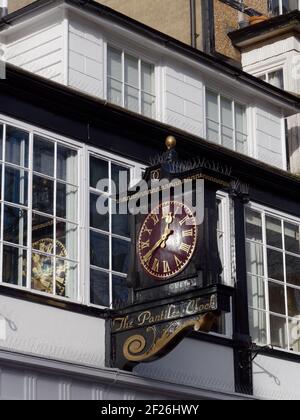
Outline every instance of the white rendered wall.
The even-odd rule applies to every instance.
[[[46,357],[53,359],[67,361],[100,367],[105,366],[105,321],[98,318],[82,315],[71,312],[3,296],[0,296],[0,315],[1,323],[0,348],[13,351]]]

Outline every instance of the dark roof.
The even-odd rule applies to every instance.
[[[228,35],[233,43],[237,47],[244,47],[253,43],[257,41],[261,41],[269,38],[277,36],[282,35],[289,32],[300,32],[300,11],[293,11],[293,12],[274,17],[267,20],[254,25],[250,25],[246,27],[229,33]]]
[[[122,14],[108,7],[91,0],[38,0],[33,3],[23,8],[0,19],[0,31],[21,17],[25,17],[33,12],[56,3],[58,4],[62,2],[78,7],[80,9],[84,9],[100,17],[105,17],[109,19],[113,22],[122,26],[125,26],[131,30],[152,40],[174,51],[197,61],[202,64],[220,71],[222,73],[240,81],[240,82],[269,96],[285,105],[294,109],[295,113],[300,110],[300,99],[294,95],[277,88],[261,80],[226,62],[215,56],[209,55],[156,30]]]

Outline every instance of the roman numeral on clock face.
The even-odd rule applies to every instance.
[[[155,227],[159,222],[159,218],[157,214],[152,214],[151,217],[152,221],[153,221]]]
[[[140,250],[143,250],[150,247],[150,240],[145,241],[147,242],[141,242],[140,248],[142,249]]]
[[[189,230],[183,231],[182,236],[185,237],[192,237],[193,235],[193,229],[191,229]]]
[[[144,229],[144,233],[147,233],[150,237],[152,233],[152,230],[147,228],[146,226]]]
[[[155,259],[153,263],[152,270],[155,272],[159,272],[159,268],[160,262],[158,259]]]
[[[184,243],[182,243],[180,247],[180,250],[188,254],[190,251],[191,247],[192,246]]]
[[[164,273],[168,273],[172,271],[171,270],[168,262],[167,261],[163,261],[163,269]]]
[[[190,216],[188,215],[186,216],[179,222],[180,226],[183,226],[185,223],[186,225],[186,223],[190,218]]]
[[[181,266],[182,265],[182,261],[175,255],[174,257],[177,268]]]

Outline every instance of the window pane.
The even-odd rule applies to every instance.
[[[207,117],[208,119],[216,122],[219,123],[219,119],[218,102],[218,95],[208,90],[206,92],[206,109]]]
[[[37,253],[32,253],[32,272],[31,285],[32,289],[47,293],[53,294],[53,258],[49,256],[45,256]]]
[[[286,282],[300,287],[300,258],[294,257],[286,254]]]
[[[268,277],[273,279],[278,280],[283,282],[284,280],[283,256],[284,255],[280,252],[269,249],[267,250],[268,266]]]
[[[270,318],[271,341],[271,343],[273,346],[285,349],[287,348],[287,339],[286,320],[283,318],[281,318],[271,315]]]
[[[131,111],[139,113],[139,90],[135,88],[133,88],[129,86],[125,86],[125,108],[126,108]]]
[[[32,247],[37,250],[41,252],[53,254],[54,252],[53,246],[54,230],[54,224],[53,219],[37,214],[33,212],[32,219]]]
[[[296,352],[300,352],[300,321],[295,319],[296,320],[290,320],[289,323],[289,328],[290,346],[290,350]]]
[[[3,282],[6,283],[26,287],[27,260],[27,254],[24,250],[17,248],[11,247],[4,245],[3,248]]]
[[[288,315],[291,317],[296,317],[300,319],[300,290],[287,287],[288,309]]]
[[[274,247],[282,249],[283,246],[282,241],[282,227],[281,220],[267,216],[266,219],[266,228],[267,244],[273,247]]]
[[[285,232],[285,247],[286,251],[297,254],[300,254],[300,238],[299,225],[297,225],[285,222],[284,226]]]
[[[248,208],[246,210],[246,238],[253,241],[262,242],[263,238],[262,229],[262,221],[261,214]]]
[[[51,180],[34,175],[33,178],[33,209],[49,214],[53,214],[54,186],[54,182]]]
[[[7,126],[6,131],[6,155],[5,157],[7,162],[24,167],[28,167],[28,161],[29,139],[29,134],[26,132],[13,127]]]
[[[247,267],[247,271],[252,274],[255,275],[263,276],[264,274],[263,253],[263,247],[260,245],[253,243],[247,243],[246,246]]]
[[[114,271],[126,274],[128,271],[129,254],[130,244],[129,242],[113,238],[112,241],[112,267],[113,271]]]
[[[226,127],[222,126],[221,133],[222,137],[221,138],[221,142],[223,146],[232,150],[236,149],[235,148],[233,136],[233,130]]]
[[[282,69],[269,73],[268,78],[269,76],[269,83],[274,86],[281,89],[284,89],[284,79],[283,70]]]
[[[27,206],[28,204],[28,173],[25,171],[6,167],[5,172],[5,189],[4,194],[5,200],[15,204],[19,204]]]
[[[98,182],[109,178],[108,166],[108,162],[94,157],[90,157],[90,187],[98,189],[97,186]],[[106,191],[103,192],[107,192],[107,189]]]
[[[270,0],[270,8],[273,15],[279,15],[281,13],[280,8],[280,0]]]
[[[232,105],[232,101],[229,100],[223,97],[221,97],[221,120],[222,124],[229,128],[233,129],[233,122]]]
[[[282,0],[283,13],[287,13],[291,11],[298,10],[298,0]]]
[[[138,62],[136,58],[126,55],[125,56],[125,83],[137,88],[139,87]]]
[[[34,139],[33,163],[33,170],[42,174],[53,177],[54,175],[54,143],[48,141],[40,137],[35,136]]]
[[[108,77],[107,96],[108,101],[114,104],[119,106],[123,106],[122,84],[122,83],[109,78]]]
[[[154,67],[153,65],[142,62],[141,67],[141,83],[142,89],[143,91],[148,93],[154,95],[155,91],[154,86]]]
[[[208,141],[219,144],[219,124],[209,120],[207,120],[207,137]]]
[[[248,276],[248,295],[249,305],[253,308],[261,309],[264,310],[265,308],[265,284],[263,280],[263,279],[252,276]]]
[[[235,103],[235,125],[236,125],[235,129],[240,133],[247,134],[246,112],[245,106]]]
[[[108,232],[109,230],[109,212],[105,215],[100,214],[97,210],[97,204],[99,197],[98,195],[90,193],[90,226],[96,229],[97,229]],[[108,206],[108,199],[106,199],[105,206]],[[103,200],[103,195],[102,198]]]
[[[56,255],[68,259],[77,260],[78,256],[78,235],[77,226],[73,224],[65,222],[57,222],[56,227]]]
[[[107,56],[108,66],[107,70],[108,74],[108,76],[110,76],[121,81],[122,81],[122,56],[121,52],[112,48],[108,48]]]
[[[130,179],[130,170],[127,168],[119,165],[113,164],[111,166],[111,179],[115,186],[115,192],[118,193],[127,193],[129,185]]]
[[[263,312],[259,311],[250,309],[249,311],[250,333],[251,336],[253,341],[254,342],[261,345],[267,345],[266,314]]]
[[[77,185],[78,183],[78,174],[77,155],[77,151],[58,145],[57,148],[57,178],[66,182]]]
[[[112,233],[121,236],[126,237],[130,237],[129,224],[129,215],[127,214],[119,214],[120,212],[118,204],[116,207],[116,214],[112,214]]]
[[[248,137],[245,135],[241,134],[237,132],[236,135],[236,151],[239,153],[244,154],[248,154]]]
[[[125,306],[128,304],[129,293],[129,289],[127,283],[127,279],[125,278],[120,277],[116,276],[113,276],[112,280],[113,298],[113,307],[116,308],[120,307]]]
[[[65,219],[76,222],[78,219],[78,192],[77,188],[66,184],[62,184],[58,182],[57,185],[57,194],[56,213],[57,217]]]
[[[156,100],[155,96],[150,95],[145,93],[142,93],[142,114],[150,118],[154,118],[155,116],[155,106]]]
[[[77,296],[77,288],[78,268],[77,264],[72,263],[64,260],[56,259],[56,295],[68,298],[75,300]]]
[[[106,307],[110,307],[109,288],[109,275],[106,273],[94,270],[90,270],[90,299],[91,303],[97,305]]]
[[[276,313],[283,315],[287,314],[286,313],[285,306],[285,294],[284,287],[280,285],[276,284],[272,282],[269,282],[269,301],[270,311]]]
[[[3,233],[4,241],[12,243],[23,246],[27,246],[27,211],[23,210],[14,207],[4,206],[4,231]]]
[[[104,268],[105,269],[109,269],[109,237],[91,231],[90,234],[90,253],[91,265],[98,267]]]

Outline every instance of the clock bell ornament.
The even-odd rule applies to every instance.
[[[230,311],[230,300],[234,289],[222,284],[222,265],[219,253],[217,234],[218,213],[217,206],[217,190],[231,191],[232,183],[237,181],[232,178],[230,168],[211,162],[204,158],[196,158],[187,162],[179,160],[176,150],[176,139],[171,136],[166,139],[167,152],[153,159],[152,165],[147,170],[141,185],[147,186],[146,193],[139,188],[133,188],[141,192],[127,196],[129,202],[133,200],[140,205],[140,211],[131,216],[131,252],[128,276],[129,300],[126,307],[114,311],[110,322],[111,336],[111,356],[108,365],[124,369],[130,369],[137,363],[152,361],[163,356],[173,349],[183,337],[192,331],[210,332],[222,313]]]

